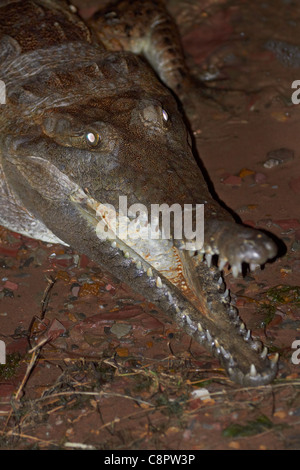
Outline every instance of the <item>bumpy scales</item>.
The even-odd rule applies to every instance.
[[[203,176],[193,157],[189,136],[172,91],[181,99],[192,86],[183,58],[176,28],[160,1],[123,1],[114,3],[94,16],[86,26],[77,15],[74,7],[61,0],[5,0],[0,2],[0,79],[6,84],[6,104],[1,106],[0,121],[0,223],[12,230],[44,241],[65,243],[88,256],[161,308],[190,335],[218,358],[232,380],[243,385],[259,385],[269,383],[276,375],[278,358],[269,359],[266,348],[251,336],[232,305],[219,270],[211,265],[212,255],[218,255],[220,271],[229,262],[234,276],[241,272],[242,263],[262,264],[276,255],[276,248],[272,240],[261,232],[236,224],[232,217],[211,197]],[[189,251],[184,249],[186,240],[127,240],[115,236],[99,208],[108,205],[118,208],[120,196],[126,197],[129,205],[142,204],[151,212],[151,204],[193,204],[205,204],[204,247],[190,245]]]

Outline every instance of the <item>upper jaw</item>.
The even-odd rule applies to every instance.
[[[109,205],[104,205],[87,195],[81,188],[70,195],[70,200],[77,205],[79,210],[94,228],[98,238],[107,241],[114,247],[118,247],[123,253],[126,258],[134,260],[139,266],[143,266],[146,272],[152,273],[152,267],[158,274],[156,283],[159,287],[162,278],[167,279],[177,288],[197,307],[200,298],[204,294],[199,283],[197,267],[205,258],[206,264],[210,269],[212,262],[212,256],[217,255],[219,263],[219,268],[221,272],[226,262],[231,266],[234,277],[242,272],[242,263],[249,263],[251,271],[275,256],[277,248],[274,242],[265,234],[247,227],[240,227],[236,224],[227,221],[219,222],[220,240],[225,241],[223,246],[217,249],[215,243],[217,236],[213,236],[213,241],[210,246],[206,237],[199,246],[195,241],[170,238],[164,239],[158,225],[150,230],[147,217],[148,213],[142,217],[141,212],[135,220],[127,216],[121,216]],[[158,237],[152,239],[149,234],[158,233]],[[226,245],[226,239],[231,240]],[[246,256],[242,257],[245,251]]]

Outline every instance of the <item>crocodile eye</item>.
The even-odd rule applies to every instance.
[[[163,119],[166,123],[169,119],[168,113],[163,109],[162,108],[162,113]]]
[[[101,139],[99,134],[95,132],[87,132],[85,136],[86,141],[89,146],[93,148],[97,147],[100,142]]]

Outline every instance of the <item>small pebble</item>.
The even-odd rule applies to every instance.
[[[206,388],[200,388],[202,389],[197,389],[192,391],[191,396],[192,394],[193,399],[200,398],[202,400],[206,400],[211,398],[209,392]]]
[[[300,251],[300,242],[298,241],[294,241],[291,247],[291,251],[296,252],[296,251]]]
[[[4,285],[4,288],[9,289],[9,290],[14,291],[18,289],[18,285],[8,280],[7,280]]]
[[[285,163],[294,159],[294,151],[290,149],[286,148],[280,148],[271,151],[267,153],[267,157],[270,158],[278,159],[280,162],[281,163]]]
[[[284,230],[295,229],[300,229],[300,221],[297,219],[281,219],[279,220],[274,220],[273,222],[278,225]]]
[[[231,175],[229,176],[223,180],[223,183],[228,185],[232,185],[234,186],[243,184],[242,183],[242,178],[239,176],[233,175]]]
[[[73,296],[76,297],[78,297],[79,289],[80,291],[80,286],[74,286],[71,291]]]
[[[122,337],[127,335],[130,331],[132,327],[130,325],[122,323],[115,323],[111,328],[111,333],[112,333],[117,336],[118,340],[119,339]]]
[[[264,163],[263,166],[266,168],[270,169],[293,160],[294,158],[294,151],[290,149],[286,148],[278,148],[280,149],[275,149],[267,153],[267,159]]]
[[[268,169],[269,169],[273,168],[277,166],[282,162],[279,159],[271,158],[267,160],[263,163],[263,166]]]
[[[244,168],[240,171],[239,176],[239,177],[244,178],[250,175],[253,175],[254,173],[254,171],[246,168]]]
[[[260,184],[261,183],[265,183],[267,179],[267,176],[263,173],[257,172],[259,173],[255,173],[254,179],[256,183]]]

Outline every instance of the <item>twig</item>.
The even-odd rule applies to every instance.
[[[102,397],[102,396],[115,397],[124,398],[135,401],[135,402],[149,406],[153,407],[155,406],[151,403],[131,396],[118,393],[100,391],[98,392],[93,392],[75,391],[72,391],[68,392],[59,392],[49,395],[44,396],[37,399],[37,401],[41,401],[46,399],[48,398],[52,398],[61,396],[80,395]]]
[[[46,278],[48,282],[48,284],[44,292],[43,297],[41,303],[41,312],[40,319],[43,320],[45,316],[46,310],[48,304],[50,293],[56,281],[56,279],[53,279],[51,276],[50,278]]]
[[[40,350],[35,349],[32,354],[30,361],[27,367],[27,369],[20,385],[16,393],[15,397],[14,397],[17,402],[20,398],[21,393],[25,385],[34,366],[39,354]]]
[[[66,442],[64,445],[64,447],[71,448],[86,450],[96,450],[96,447],[92,446],[94,445],[89,445],[81,443],[70,442]]]
[[[40,438],[38,438],[34,436],[29,435],[12,431],[5,432],[0,430],[0,434],[3,435],[8,436],[12,436],[27,439],[40,442],[40,443],[44,443],[48,445],[56,445],[58,446],[55,442],[51,441],[44,440]]]

